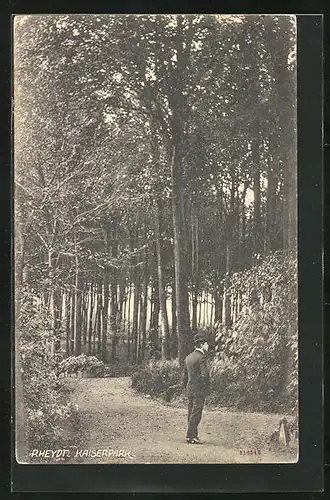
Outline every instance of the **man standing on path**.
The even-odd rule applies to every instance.
[[[208,351],[209,345],[204,336],[199,333],[194,338],[195,350],[188,355],[185,360],[183,379],[183,385],[186,390],[186,394],[188,398],[188,425],[186,439],[188,444],[202,444],[198,436],[198,428],[202,415],[206,396],[209,394],[210,382],[210,378],[205,357],[206,352]]]

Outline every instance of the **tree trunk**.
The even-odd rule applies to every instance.
[[[222,317],[223,301],[221,295],[221,293],[218,287],[220,286],[217,283],[217,288],[215,294],[214,301],[215,299],[214,310],[214,320],[217,324],[217,322],[222,322]],[[218,281],[220,281],[220,279],[218,276]]]
[[[193,343],[190,326],[188,284],[187,252],[188,248],[185,214],[184,206],[187,199],[187,187],[184,172],[185,140],[185,133],[186,113],[188,113],[187,99],[184,93],[185,83],[191,48],[191,43],[195,27],[190,23],[187,31],[185,32],[183,16],[177,15],[177,27],[175,37],[175,44],[177,60],[176,68],[171,77],[173,84],[168,96],[172,113],[171,122],[172,139],[171,144],[172,151],[171,168],[172,189],[171,196],[174,242],[174,257],[176,288],[176,302],[179,362],[182,369],[186,355],[193,349]]]
[[[70,291],[66,291],[65,296],[65,304],[66,328],[66,352],[67,356],[71,356],[71,327],[70,323],[71,309],[70,305],[71,303],[71,293]]]
[[[111,359],[112,363],[115,363],[116,357],[116,351],[118,339],[117,336],[118,335],[117,328],[118,305],[117,292],[117,283],[113,281],[110,287],[111,291],[110,298],[110,317],[111,343]]]
[[[137,360],[138,338],[138,323],[139,307],[140,289],[140,285],[136,283],[135,282],[134,289],[133,298],[134,302],[133,311],[132,337],[132,347],[133,361],[136,362]]]
[[[75,280],[74,301],[75,307],[74,326],[74,355],[76,356],[81,354],[81,294],[81,278],[79,266],[79,258],[76,252],[75,259]]]
[[[210,323],[211,327],[213,327],[214,319],[214,304],[213,299],[211,303],[210,319]]]
[[[144,225],[144,243],[145,247],[144,254],[143,277],[142,282],[142,288],[140,314],[140,354],[139,361],[142,361],[144,358],[146,343],[146,326],[147,318],[148,296],[148,266],[147,235],[147,230],[146,219]]]
[[[111,273],[110,298],[110,319],[111,343],[111,360],[114,364],[116,360],[116,351],[118,339],[118,327],[117,323],[118,311],[118,281],[117,270],[113,265]],[[118,233],[117,220],[115,217],[112,222],[111,234],[110,251],[111,257],[115,259],[118,257]]]
[[[192,331],[195,335],[197,331],[197,310],[199,287],[199,226],[199,222],[195,206],[192,209],[191,217],[192,247],[191,251],[192,257]]]
[[[198,308],[198,328],[202,327],[201,326],[202,314],[202,293],[201,291],[199,295]]]
[[[54,351],[57,352],[60,350],[61,346],[61,338],[60,334],[62,321],[62,305],[63,299],[62,294],[60,290],[55,290],[53,297],[54,303],[54,337],[55,335],[54,344]]]
[[[158,200],[156,211],[155,222],[156,249],[157,257],[158,283],[161,318],[162,342],[162,357],[165,359],[170,359],[169,329],[168,317],[167,313],[166,302],[166,296],[164,284],[162,255],[161,244],[161,206]]]
[[[75,315],[75,298],[74,291],[71,284],[70,297],[70,355],[74,355],[74,335]]]
[[[176,293],[175,280],[175,276],[173,276],[172,287],[172,298],[171,302],[172,310],[172,332],[171,353],[173,357],[177,357],[178,353],[178,345],[177,328],[177,324],[176,303]]]
[[[93,321],[94,303],[95,299],[94,298],[94,284],[93,279],[90,285],[90,291],[89,312],[89,316],[88,337],[88,354],[92,354],[92,348],[93,328]]]
[[[102,320],[102,334],[101,353],[102,359],[105,363],[107,360],[107,338],[108,320],[109,298],[109,282],[108,269],[104,276],[104,290],[103,297]]]
[[[102,304],[103,306],[102,299],[102,282],[100,277],[99,280],[98,286],[97,305],[96,326],[96,339],[97,341],[96,352],[98,355],[101,353],[102,333]]]
[[[88,321],[88,284],[85,282],[84,284],[82,298],[82,309],[81,313],[82,317],[82,339],[83,351],[86,352],[87,337]]]
[[[126,288],[123,279],[119,279],[119,287],[118,308],[117,319],[118,331],[123,333],[125,332],[126,312],[125,314],[126,304]]]
[[[204,290],[203,295],[203,325],[204,329],[206,325],[206,309],[207,305],[206,300],[206,293]]]
[[[223,305],[223,311],[222,315],[223,319],[223,324],[226,326],[231,326],[231,304],[229,287],[230,283],[230,277],[231,265],[230,258],[231,254],[229,245],[227,242],[226,249],[226,271],[224,288]]]
[[[142,292],[141,298],[142,298],[141,306],[140,323],[140,360],[141,362],[144,358],[144,354],[146,346],[146,329],[147,313],[148,299],[147,276],[145,276],[143,281]]]
[[[151,288],[150,308],[149,329],[149,332],[151,332],[153,328],[154,320],[154,316],[155,298],[155,287],[153,281],[154,281],[154,277],[152,277]]]
[[[259,128],[256,132],[259,136],[253,140],[252,145],[253,164],[254,168],[253,185],[254,199],[253,230],[253,247],[254,253],[253,260],[253,264],[256,264],[259,260],[263,245],[262,244],[262,235],[261,212],[261,204],[260,181],[260,157]]]
[[[52,349],[55,353],[55,325],[56,321],[55,316],[54,290],[54,273],[53,254],[53,250],[49,248],[48,253],[48,277],[49,281],[48,290],[48,305],[47,310],[50,321],[50,327],[53,337],[53,342]]]
[[[130,278],[128,296],[128,304],[127,323],[127,354],[128,360],[130,360],[131,352],[131,309],[132,295],[132,291],[131,276]]]
[[[274,158],[272,157],[268,166],[267,177],[267,197],[266,202],[265,225],[264,250],[265,253],[268,253],[272,250],[277,250],[276,245],[275,230],[274,225],[276,217],[276,186],[277,182],[275,172]]]
[[[157,340],[158,342],[159,332],[159,326],[160,306],[159,289],[158,272],[158,268],[157,271],[157,275],[154,280],[154,305],[153,324],[153,328],[156,342]],[[156,257],[156,262],[157,260],[157,255]]]
[[[185,249],[186,247],[183,212],[181,202],[182,191],[184,190],[182,174],[182,155],[180,154],[178,145],[173,146],[172,169],[172,208],[174,239],[174,261],[175,265],[176,297],[177,326],[178,336],[178,346],[179,362],[182,367],[187,354],[192,350],[192,340],[190,328],[189,313],[189,306],[186,259]]]

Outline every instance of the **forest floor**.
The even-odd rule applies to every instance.
[[[80,422],[78,452],[72,453],[68,463],[156,463],[160,464],[183,463],[284,463],[297,461],[295,450],[270,449],[267,443],[270,435],[278,426],[279,420],[283,416],[271,414],[249,413],[204,409],[202,421],[199,427],[200,438],[204,441],[204,445],[189,445],[185,441],[187,413],[185,409],[172,406],[136,393],[130,386],[130,377],[90,379],[82,378],[68,380],[71,401],[78,405]],[[126,456],[115,456],[116,452],[104,452],[105,456],[97,458],[83,456],[82,450],[89,450],[89,454],[98,452],[90,450],[110,450],[124,450]],[[255,455],[245,454],[249,450],[257,450]]]

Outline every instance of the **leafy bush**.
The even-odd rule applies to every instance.
[[[295,256],[282,252],[277,252],[269,257],[260,265],[248,271],[233,276],[231,284],[233,293],[240,293],[245,299],[245,305],[241,310],[237,320],[232,327],[218,326],[216,334],[216,354],[209,360],[211,380],[211,390],[207,401],[212,405],[220,405],[246,411],[263,411],[292,413],[296,412],[298,379],[297,370],[298,355],[296,273],[297,267]],[[132,386],[141,392],[152,395],[160,395],[170,387],[180,382],[179,367],[177,361],[153,361],[137,368],[132,377]],[[253,302],[249,299],[253,296]]]
[[[26,415],[26,426],[28,442],[31,449],[59,448],[69,446],[71,437],[67,430],[78,426],[78,415],[77,408],[66,399],[64,382],[57,378],[57,366],[59,353],[55,354],[53,348],[55,340],[46,313],[37,309],[34,304],[34,296],[25,291],[22,300],[20,312],[20,320],[21,340],[18,354],[21,358],[24,400]]]
[[[234,293],[238,292],[247,299],[238,319],[231,328],[220,327],[216,335],[217,355],[213,368],[213,383],[218,388],[213,396],[220,403],[227,401],[229,396],[224,395],[224,391],[229,394],[232,402],[260,409],[266,408],[272,411],[277,411],[284,408],[288,411],[296,411],[298,381],[297,374],[298,351],[297,324],[297,262],[295,256],[282,252],[277,252],[269,257],[260,265],[251,270],[233,276],[231,286]],[[248,301],[253,295],[253,303]]]
[[[180,382],[180,372],[178,360],[153,360],[138,367],[135,372],[131,375],[132,385],[133,388],[140,392],[154,396],[162,394],[168,389]]]
[[[59,363],[58,368],[58,374],[66,373],[71,374],[76,374],[80,371],[84,372],[84,374],[90,377],[103,377],[105,373],[105,364],[95,356],[88,356],[85,354],[81,354],[77,356],[70,356],[64,359]]]

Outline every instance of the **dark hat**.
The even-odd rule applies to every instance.
[[[202,333],[197,333],[194,337],[194,342],[195,344],[205,342],[206,340],[205,335]]]

